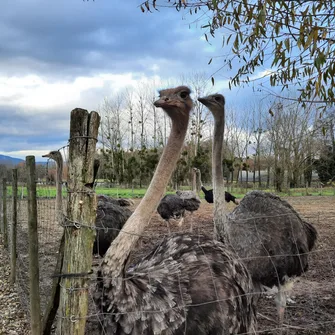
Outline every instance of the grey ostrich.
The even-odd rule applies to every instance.
[[[127,207],[132,206],[134,205],[134,201],[132,199],[120,198],[113,198],[102,194],[98,194],[97,197],[98,204],[99,202],[102,204],[110,203],[123,207]]]
[[[166,195],[164,196],[158,205],[157,210],[160,215],[167,223],[168,231],[170,235],[170,230],[169,219],[180,219],[179,226],[181,226],[184,220],[185,216],[185,212],[187,211],[191,212],[191,214],[199,208],[201,202],[199,198],[194,191],[176,191],[176,194]],[[191,220],[191,233],[193,229],[193,220]]]
[[[149,224],[150,219],[157,206],[170,178],[179,156],[186,133],[192,104],[189,87],[180,87],[160,91],[160,98],[154,103],[156,107],[162,107],[173,122],[170,136],[147,192],[138,206],[108,250],[102,262],[98,275],[99,279],[95,299],[103,314],[102,324],[106,333],[122,335],[129,334],[203,335],[208,334],[239,334],[253,331],[255,324],[255,310],[250,293],[253,287],[251,278],[243,264],[220,242],[207,237],[188,234],[176,234],[166,237],[156,245],[148,255],[135,264],[129,264],[128,259],[138,240]]]
[[[278,290],[276,301],[280,325],[282,325],[287,298],[286,291],[292,287],[292,279],[304,273],[308,267],[308,253],[314,246],[317,236],[317,231],[311,224],[303,220],[295,210],[287,202],[272,194],[259,191],[252,191],[245,196],[237,207],[225,219],[225,213],[217,213],[217,216],[222,216],[224,224],[219,220],[215,220],[215,227],[221,239],[228,241],[239,257],[243,259],[250,273],[257,288],[277,286]],[[222,177],[222,146],[225,122],[225,98],[220,94],[215,94],[202,98],[197,99],[202,103],[212,112],[215,122],[213,145],[213,180],[215,200],[219,191],[224,188]]]
[[[214,202],[213,195],[213,189],[211,189],[207,190],[204,186],[201,179],[201,173],[200,169],[196,168],[193,168],[196,174],[198,179],[201,186],[201,190],[202,190],[205,196],[205,200],[209,203],[213,203]],[[230,201],[237,205],[239,204],[239,200],[229,192],[225,191],[225,200],[228,204]]]
[[[128,208],[122,207],[119,204],[126,206],[132,203],[126,199],[113,199],[109,197],[98,195],[97,215],[95,224],[97,229],[95,240],[93,246],[93,254],[96,255],[98,254],[103,257],[110,245],[132,213]],[[42,156],[54,160],[56,164],[56,212],[57,220],[60,224],[63,219],[62,192],[63,157],[59,151],[52,151],[47,154]],[[99,166],[95,161],[94,170],[94,175],[96,176]]]
[[[55,206],[56,214],[56,219],[59,224],[62,224],[63,218],[63,213],[62,192],[62,188],[63,166],[63,159],[62,154],[58,151],[52,151],[47,154],[41,156],[47,158],[49,158],[55,161],[56,167],[55,181],[56,187],[56,202]]]

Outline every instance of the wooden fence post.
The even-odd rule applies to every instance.
[[[3,197],[3,236],[4,246],[7,250],[8,248],[8,229],[7,210],[7,182],[6,178],[3,178],[2,183],[3,181],[3,193],[2,191]]]
[[[18,180],[17,169],[13,169],[12,172],[13,179],[12,184],[12,204],[13,202],[12,210],[12,214],[11,237],[11,246],[10,250],[11,262],[11,271],[10,280],[11,284],[14,284],[16,279],[16,265],[17,251],[16,247],[17,237],[17,207],[18,187],[17,189],[18,183],[17,185]]]
[[[35,158],[34,156],[26,156],[27,178],[28,204],[28,215],[29,261],[29,286],[31,324],[31,333],[37,335],[41,334],[41,326],[40,303],[39,280],[39,272],[38,249],[37,213],[36,188],[36,181]]]
[[[57,333],[64,335],[83,335],[85,331],[85,327],[88,307],[88,294],[90,279],[90,275],[92,264],[92,252],[95,230],[90,227],[95,227],[96,211],[96,199],[93,187],[93,170],[100,117],[98,113],[94,112],[89,113],[85,110],[77,108],[71,112],[70,134],[69,145],[68,180],[68,194],[67,217],[65,220],[65,240],[63,264],[61,276],[60,293],[60,304],[58,314]]]

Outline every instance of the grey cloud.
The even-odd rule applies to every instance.
[[[97,71],[105,71],[121,73],[126,71],[137,72],[148,71],[147,65],[142,63],[144,58],[161,60],[172,59],[179,63],[178,69],[182,70],[186,63],[189,67],[196,64],[200,56],[198,49],[204,46],[204,42],[199,40],[197,34],[192,32],[184,33],[187,28],[182,21],[180,14],[172,10],[161,13],[143,14],[134,1],[120,2],[116,5],[112,1],[90,2],[70,2],[63,0],[54,2],[18,0],[12,10],[7,9],[0,14],[0,18],[4,29],[0,32],[0,61],[5,64],[10,59],[18,60],[22,59],[34,66],[33,70],[54,75],[89,75]],[[170,68],[168,72],[163,69],[161,74],[172,73]],[[184,41],[190,48],[181,47]],[[15,71],[15,67],[9,67],[7,71]]]
[[[50,114],[35,114],[31,110],[28,115],[27,110],[23,111],[16,107],[11,106],[1,105],[0,108],[1,121],[0,128],[0,151],[9,152],[23,150],[35,150],[42,146],[50,145],[52,147],[61,143],[66,143],[68,137],[69,119],[70,111],[65,108],[63,111],[58,109]]]

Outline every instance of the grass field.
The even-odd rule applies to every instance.
[[[266,189],[263,191],[270,192],[274,192],[280,196],[294,196],[292,197],[301,196],[335,196],[335,187],[330,187],[328,188],[297,188],[288,190],[284,192],[276,192],[272,189]],[[117,198],[142,198],[146,192],[146,188],[139,189],[119,188],[109,188],[97,187],[95,190],[97,194],[102,194]],[[37,198],[55,198],[56,194],[56,190],[54,186],[49,185],[47,186],[43,186],[37,185]],[[253,189],[249,189],[238,187],[229,187],[227,190],[238,198],[243,198],[246,193]],[[20,198],[27,196],[27,191],[26,187],[19,187],[18,193]],[[7,186],[7,192],[8,196],[12,196],[12,190],[11,186]],[[176,192],[172,190],[167,190],[166,194],[172,194]],[[64,188],[63,192],[63,196],[66,197],[66,191]],[[199,197],[204,198],[204,194],[201,192]],[[190,189],[187,187],[182,187],[182,189]]]

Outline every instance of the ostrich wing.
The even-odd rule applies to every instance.
[[[160,203],[157,208],[158,213],[160,214],[162,218],[166,220],[173,217],[177,217],[182,216],[185,210],[183,205],[183,201],[179,196],[175,195],[167,195],[162,198],[162,199]]]
[[[106,333],[111,334],[165,334],[169,335],[194,334],[213,334],[220,329],[220,334],[235,334],[248,332],[255,323],[255,315],[254,304],[252,295],[245,294],[252,291],[252,282],[245,269],[220,242],[201,236],[192,236],[188,234],[170,235],[161,242],[140,262],[127,268],[124,274],[125,278],[113,282],[110,292],[109,301],[105,302],[107,306],[115,302],[109,311],[104,310],[105,314],[104,324]]]
[[[231,223],[230,242],[235,251],[243,260],[255,280],[260,282],[264,285],[271,287],[274,285],[283,284],[286,277],[298,276],[308,269],[308,252],[313,246],[317,236],[315,228],[311,225],[302,220],[298,213],[287,202],[272,194],[258,191],[254,191],[247,194],[240,203],[227,218]]]
[[[95,224],[97,229],[96,236],[93,247],[93,254],[100,254],[100,257],[104,255],[108,249],[112,241],[116,238],[123,226],[131,215],[133,213],[127,208],[121,207],[112,203],[100,203],[97,208],[97,215]]]

